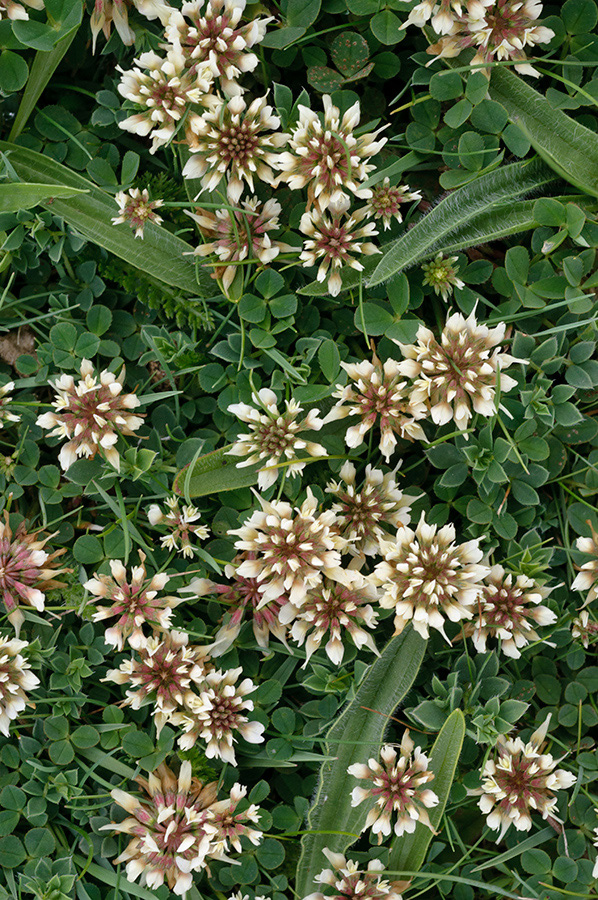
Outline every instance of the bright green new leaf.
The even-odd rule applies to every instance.
[[[302,838],[302,851],[296,874],[296,891],[299,897],[307,896],[315,887],[314,878],[328,863],[322,852],[324,847],[342,853],[358,838],[368,813],[367,803],[355,808],[351,806],[351,790],[356,784],[355,778],[347,773],[348,766],[356,762],[364,762],[371,756],[377,756],[390,717],[413,683],[423,659],[426,643],[411,627],[400,635],[391,639],[382,654],[370,668],[353,699],[338,718],[326,736],[325,751],[334,758],[321,766],[316,798],[308,816],[309,833]]]
[[[456,767],[460,756],[465,733],[465,721],[461,710],[455,710],[449,716],[437,737],[430,754],[430,769],[436,776],[428,786],[439,796],[439,804],[428,811],[430,822],[435,832],[439,828],[454,778]],[[433,831],[419,822],[413,833],[395,837],[391,846],[388,865],[388,871],[402,871],[417,872],[424,862],[429,845],[434,835]]]
[[[547,99],[524,80],[504,67],[494,67],[492,74],[489,91],[491,98],[503,105],[511,121],[520,129],[543,160],[560,176],[583,191],[593,196],[598,196],[598,134],[568,116],[561,110],[553,108]]]
[[[85,193],[85,191],[62,185],[15,183],[0,184],[0,212],[16,212],[22,209],[29,209],[51,198],[66,198]]]
[[[0,140],[0,151],[9,154],[9,162],[23,182],[76,188],[86,192],[71,198],[55,199],[48,208],[87,238],[153,278],[193,295],[209,296],[215,292],[214,283],[207,270],[199,270],[196,279],[196,266],[189,255],[194,248],[164,228],[153,223],[146,225],[143,240],[136,239],[132,230],[125,224],[116,226],[110,221],[119,212],[114,198],[87,179],[48,157],[17,145]]]

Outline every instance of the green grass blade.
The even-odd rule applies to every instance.
[[[537,847],[556,836],[555,828],[547,827],[520,842],[514,847],[496,856],[492,856],[489,860],[479,865],[471,871],[477,872],[496,867],[519,856],[526,851]]]
[[[430,754],[430,768],[435,774],[434,780],[428,786],[439,796],[439,805],[429,810],[429,818],[434,830],[438,830],[446,805],[460,755],[465,734],[465,721],[461,710],[456,710],[451,713],[438,735]],[[388,870],[406,870],[417,872],[424,862],[429,845],[434,835],[430,829],[418,823],[414,832],[394,839],[390,850]]]
[[[15,141],[22,132],[36,104],[53,74],[73,41],[78,29],[78,25],[70,33],[60,40],[52,50],[46,51],[38,50],[31,66],[30,72],[8,140]]]
[[[404,269],[418,262],[440,245],[451,243],[454,235],[460,234],[473,219],[491,211],[499,205],[505,205],[556,180],[554,173],[538,160],[512,163],[490,172],[452,192],[397,240],[391,243],[381,257],[377,256],[378,264],[366,284],[371,287],[386,281]]]
[[[322,852],[324,846],[341,853],[357,839],[367,816],[367,803],[355,808],[351,807],[351,790],[356,784],[355,778],[347,773],[348,766],[356,762],[363,762],[378,752],[390,717],[413,683],[423,659],[426,642],[410,628],[400,635],[391,639],[377,661],[373,663],[353,699],[337,719],[325,738],[325,752],[335,757],[333,761],[322,764],[316,796],[308,817],[309,832],[302,838],[302,853],[297,867],[296,890],[299,897],[304,897],[314,889],[314,878],[328,863]]]
[[[82,190],[88,192],[69,199],[58,199],[44,205],[88,239],[156,279],[190,294],[207,296],[214,295],[214,283],[207,270],[200,272],[201,282],[197,282],[193,257],[183,255],[192,251],[193,247],[164,228],[151,223],[145,226],[144,240],[135,238],[132,230],[126,225],[114,226],[111,221],[118,209],[113,197],[87,179],[48,157],[25,148],[0,140],[0,152],[10,153],[9,161],[21,180],[28,183],[57,184]]]
[[[490,97],[505,107],[510,119],[527,137],[536,151],[549,166],[564,179],[586,193],[598,197],[598,135],[560,110],[553,108],[547,99],[524,80],[505,67],[493,68],[489,89]]]

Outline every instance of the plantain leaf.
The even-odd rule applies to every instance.
[[[439,805],[429,810],[429,819],[435,831],[439,828],[454,778],[456,767],[460,756],[465,733],[465,721],[461,710],[455,710],[449,716],[438,735],[430,754],[430,769],[436,776],[428,786],[439,796]],[[418,872],[424,862],[429,845],[434,835],[428,827],[418,822],[413,833],[395,837],[391,845],[387,869],[392,872]]]
[[[114,226],[111,221],[118,209],[113,197],[87,179],[48,157],[17,145],[0,140],[0,152],[10,153],[9,160],[19,178],[28,183],[56,184],[88,192],[69,199],[55,199],[51,204],[43,204],[88,239],[156,279],[193,295],[209,296],[214,294],[214,283],[206,270],[199,269],[197,279],[195,265],[187,254],[193,252],[193,247],[164,228],[151,223],[145,226],[144,240],[135,238],[132,230],[125,224]]]
[[[22,132],[38,100],[54,72],[70,46],[77,32],[78,24],[72,31],[60,40],[53,49],[48,51],[38,50],[31,66],[30,72],[9,137],[9,141],[14,141]]]
[[[523,195],[546,185],[556,180],[554,173],[542,163],[535,159],[530,161],[517,162],[500,168],[488,173],[452,192],[397,240],[389,244],[378,261],[374,271],[367,281],[368,287],[378,285],[427,256],[441,244],[450,243],[453,236],[463,230],[476,217],[492,211],[499,205],[507,205]]]
[[[334,759],[322,764],[315,800],[308,815],[309,832],[301,840],[302,850],[296,873],[296,892],[299,897],[304,897],[314,890],[314,878],[328,863],[321,850],[326,847],[341,854],[357,839],[365,822],[368,810],[364,804],[354,809],[351,805],[351,791],[356,782],[347,772],[348,765],[376,755],[381,745],[388,722],[395,709],[412,685],[423,659],[426,642],[410,628],[400,635],[391,639],[379,658],[373,663],[353,699],[340,715],[326,736],[324,752]]]
[[[260,465],[255,465],[245,468],[237,468],[236,463],[226,454],[231,445],[211,452],[200,457],[181,470],[175,478],[173,486],[174,492],[187,497],[197,497],[251,486],[257,482]]]
[[[13,183],[0,184],[0,212],[16,212],[22,209],[29,209],[50,198],[62,197],[63,198],[71,197],[85,192],[71,187],[60,185]]]
[[[504,107],[511,121],[518,126],[544,161],[560,176],[586,193],[598,197],[598,134],[567,116],[562,110],[554,109],[546,98],[513,72],[500,66],[493,69],[489,90],[490,97]]]

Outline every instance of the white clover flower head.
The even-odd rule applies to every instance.
[[[521,648],[541,639],[535,630],[535,626],[553,625],[557,620],[557,615],[541,603],[551,592],[552,588],[540,585],[526,575],[507,573],[501,565],[494,565],[486,577],[478,603],[478,610],[473,619],[465,625],[464,631],[466,636],[471,636],[476,650],[481,653],[487,652],[487,638],[500,639],[502,652],[507,656],[517,659],[521,657]]]
[[[16,0],[0,0],[0,21],[4,19],[13,20],[29,20],[29,14],[27,10],[22,4]],[[44,8],[43,0],[22,0],[27,6],[37,10],[40,10]]]
[[[164,220],[154,211],[163,205],[164,201],[160,199],[152,201],[149,200],[149,193],[147,189],[141,191],[137,187],[129,190],[117,192],[114,198],[119,207],[119,215],[112,218],[112,224],[128,224],[135,232],[135,237],[143,239],[146,222],[152,222],[158,226]]]
[[[315,877],[315,881],[321,885],[321,890],[308,895],[304,900],[402,900],[396,886],[383,878],[384,865],[381,861],[376,859],[368,861],[366,870],[354,860],[348,859],[343,855],[332,851],[328,848],[323,848],[322,852],[330,864],[331,868],[326,868]]]
[[[110,37],[113,22],[117,32],[124,45],[131,46],[135,41],[135,33],[129,24],[128,15],[128,7],[133,5],[139,13],[149,20],[160,18],[163,24],[168,16],[169,6],[164,0],[95,0],[94,7],[90,21],[92,36],[92,52],[95,52],[98,34],[102,31],[107,41]],[[38,6],[28,0],[24,0],[37,8],[43,8],[43,2]]]
[[[542,11],[542,3],[537,0],[441,0],[440,5],[434,8],[432,23],[436,32],[442,36],[439,41],[428,47],[427,52],[433,57],[444,57],[449,58],[457,56],[465,49],[472,47],[476,48],[476,54],[470,64],[486,66],[481,70],[489,77],[489,62],[510,60],[515,62],[515,70],[521,74],[538,77],[539,72],[527,62],[525,48],[548,42],[554,37],[554,32],[537,21]]]
[[[359,124],[361,114],[359,100],[341,116],[338,108],[333,105],[330,95],[323,95],[324,119],[323,123],[314,111],[303,105],[299,105],[299,121],[291,136],[287,151],[280,154],[279,161],[280,174],[279,182],[287,183],[292,191],[307,187],[309,205],[315,204],[322,212],[332,206],[344,203],[349,204],[351,197],[367,200],[371,197],[371,191],[361,186],[375,166],[368,161],[380,151],[388,139],[379,137],[382,129],[356,137],[354,132]]]
[[[439,343],[430,329],[420,324],[415,344],[404,345],[396,341],[406,359],[398,364],[399,373],[409,380],[409,396],[413,404],[430,416],[436,425],[444,425],[452,420],[460,430],[466,431],[474,412],[485,417],[494,417],[498,409],[510,415],[503,405],[496,401],[497,386],[502,394],[513,389],[518,383],[503,371],[513,364],[527,362],[509,355],[500,345],[505,336],[506,325],[503,323],[493,328],[477,323],[474,310],[466,319],[461,313],[453,313],[447,320]]]
[[[23,653],[30,645],[26,642],[15,638],[9,639],[0,635],[0,731],[5,737],[9,737],[10,722],[18,718],[19,714],[25,709],[28,701],[27,692],[33,690],[39,686],[40,682],[36,675],[32,672],[30,664]]]
[[[294,508],[285,501],[267,501],[258,496],[261,509],[254,511],[241,528],[231,530],[227,533],[237,537],[235,548],[255,555],[244,560],[237,570],[241,576],[258,579],[263,605],[282,596],[288,597],[290,602],[299,607],[305,602],[309,589],[320,586],[324,576],[332,580],[344,582],[346,577],[341,565],[341,551],[346,548],[347,542],[338,532],[335,515],[330,511],[319,511],[317,500],[309,487],[306,498],[300,507]]]
[[[390,228],[392,219],[395,218],[399,223],[403,221],[401,206],[407,203],[422,199],[421,191],[412,191],[409,185],[391,186],[389,176],[372,188],[372,196],[366,204],[367,215],[377,219],[381,219],[385,230]]]
[[[480,564],[483,554],[477,539],[460,544],[456,543],[455,527],[451,524],[440,527],[426,523],[423,512],[415,531],[406,526],[398,530],[394,541],[381,541],[381,550],[385,560],[376,565],[373,575],[374,583],[382,587],[381,607],[395,610],[395,633],[400,634],[409,622],[424,639],[429,638],[429,628],[437,629],[448,641],[445,630],[446,619],[455,622],[472,618],[483,589],[482,581],[489,573],[488,567]]]
[[[544,751],[545,739],[551,716],[549,715],[543,724],[531,737],[526,745],[520,737],[515,738],[499,735],[497,742],[498,756],[494,759],[488,759],[481,773],[482,787],[475,792],[480,794],[479,807],[487,817],[487,824],[491,829],[499,831],[497,840],[501,840],[512,824],[519,831],[530,831],[532,824],[531,814],[538,811],[544,819],[550,818],[559,821],[557,814],[557,800],[554,791],[570,788],[576,781],[576,775],[563,769],[555,769],[558,763],[551,754]]]
[[[345,570],[346,584],[323,579],[322,585],[309,591],[303,605],[298,609],[289,603],[280,614],[280,621],[285,624],[292,621],[291,636],[299,646],[305,645],[307,664],[312,654],[326,641],[324,648],[329,659],[337,665],[341,665],[344,655],[343,635],[349,635],[358,648],[365,647],[379,655],[370,631],[377,625],[377,614],[369,602],[377,600],[377,591],[370,579],[355,570]]]
[[[116,864],[124,863],[128,882],[135,882],[141,875],[141,883],[154,890],[165,883],[178,896],[185,895],[193,885],[192,873],[206,868],[209,858],[222,858],[222,845],[228,842],[230,829],[223,817],[223,810],[228,814],[228,820],[235,821],[237,833],[250,833],[261,837],[261,833],[249,828],[245,823],[256,820],[258,807],[251,807],[244,813],[236,813],[236,808],[246,789],[238,785],[234,786],[228,799],[218,801],[218,786],[216,782],[204,784],[192,775],[191,762],[183,761],[178,776],[163,762],[147,779],[140,777],[135,779],[142,792],[141,798],[119,789],[111,791],[113,801],[129,814],[122,822],[105,825],[100,829],[132,836],[129,844],[116,860]]]
[[[572,623],[571,632],[572,638],[580,641],[585,649],[588,649],[590,644],[598,633],[598,622],[590,620],[588,610],[582,609],[578,616],[573,619]]]
[[[4,428],[6,423],[11,423],[20,422],[21,416],[11,411],[10,403],[12,399],[10,395],[15,386],[14,381],[9,381],[0,387],[0,430]]]
[[[8,619],[15,629],[17,639],[25,618],[21,610],[22,606],[32,608],[39,612],[44,611],[46,589],[65,587],[64,583],[56,580],[56,576],[71,570],[56,567],[55,559],[67,551],[63,549],[49,553],[45,548],[48,542],[55,534],[42,537],[40,530],[28,533],[25,522],[21,522],[13,533],[9,520],[9,514],[5,510],[4,521],[0,523],[0,597],[4,604]]]
[[[227,296],[234,281],[240,263],[250,261],[268,265],[282,252],[292,251],[293,247],[281,241],[272,233],[280,230],[279,214],[282,208],[279,202],[272,198],[262,204],[257,198],[242,201],[238,210],[219,209],[214,212],[199,208],[187,214],[198,224],[204,243],[194,250],[194,254],[203,257],[214,255],[216,259],[213,277],[221,281],[223,292]]]
[[[382,526],[387,525],[395,530],[409,524],[411,504],[416,498],[405,494],[398,488],[395,479],[400,462],[392,472],[384,472],[367,464],[363,484],[359,490],[356,486],[356,468],[348,459],[340,469],[340,481],[327,483],[326,491],[336,500],[331,507],[336,516],[341,535],[349,540],[347,551],[354,556],[369,556],[379,554],[380,540],[388,539],[390,535]]]
[[[135,394],[123,394],[122,390],[125,374],[124,366],[118,377],[108,370],[104,370],[97,376],[90,360],[83,360],[80,368],[81,380],[76,383],[72,375],[62,374],[51,386],[56,390],[56,398],[52,404],[55,410],[39,415],[35,423],[41,428],[50,430],[50,436],[69,440],[60,451],[59,459],[62,469],[66,470],[80,457],[93,458],[99,451],[113,467],[120,471],[120,455],[115,446],[119,435],[131,435],[143,425],[143,415],[133,415],[130,411],[139,407],[141,403]]]
[[[185,732],[179,740],[179,745],[184,751],[194,746],[198,738],[206,743],[205,755],[209,759],[221,759],[233,765],[237,765],[234,747],[237,732],[249,743],[258,743],[263,742],[264,725],[257,721],[252,721],[244,714],[253,710],[254,706],[252,699],[245,699],[246,695],[255,691],[256,685],[248,678],[237,684],[243,668],[238,668],[225,671],[213,670],[206,673],[201,686],[199,695],[189,694],[186,699],[185,710],[173,714],[170,719],[173,724],[182,726]]]
[[[180,508],[180,498],[174,495],[166,499],[165,503],[167,512],[163,511],[159,505],[153,504],[149,507],[147,515],[151,526],[168,528],[168,534],[160,538],[162,548],[179,552],[186,558],[192,558],[194,553],[191,541],[192,536],[200,540],[206,539],[211,534],[207,527],[199,523],[202,514],[197,508],[189,504]]]
[[[319,417],[319,409],[312,408],[305,417],[300,417],[304,409],[294,400],[286,400],[284,411],[279,411],[277,395],[267,387],[252,394],[253,407],[243,403],[231,404],[227,410],[248,425],[248,433],[238,435],[235,443],[228,453],[232,455],[247,458],[236,464],[239,468],[265,462],[258,475],[259,490],[265,490],[276,482],[281,471],[293,478],[304,470],[306,463],[297,461],[297,456],[324,457],[328,453],[321,444],[307,440],[302,434],[307,431],[318,431],[324,422]],[[288,461],[286,466],[278,468],[279,463]]]
[[[338,385],[333,395],[339,401],[324,418],[324,423],[351,416],[358,416],[360,421],[346,430],[345,441],[347,446],[353,449],[364,443],[365,436],[378,422],[381,433],[379,447],[382,456],[388,461],[396,448],[397,436],[405,440],[426,440],[426,436],[418,421],[426,416],[425,406],[413,404],[408,394],[406,380],[401,377],[398,361],[388,359],[382,363],[374,354],[372,362],[365,360],[359,363],[340,363],[351,379],[347,386]]]
[[[332,297],[337,296],[342,288],[340,271],[344,265],[361,272],[364,266],[357,257],[376,254],[381,252],[377,246],[367,239],[378,234],[375,223],[363,221],[370,215],[366,206],[348,214],[342,206],[336,207],[330,204],[326,212],[317,207],[304,213],[301,218],[299,229],[306,237],[299,257],[304,267],[318,265],[317,282],[327,281],[327,288]]]
[[[582,564],[580,570],[571,585],[571,590],[584,591],[588,592],[583,605],[584,607],[595,600],[598,596],[598,536],[590,522],[592,537],[579,537],[576,541],[576,549],[591,557],[588,561]]]
[[[418,822],[433,830],[427,810],[434,807],[440,802],[435,792],[426,786],[434,779],[434,773],[428,770],[429,760],[420,747],[416,748],[407,731],[403,735],[400,747],[400,754],[390,745],[384,745],[380,752],[380,762],[373,758],[369,759],[367,764],[354,764],[348,767],[348,773],[368,783],[367,787],[358,786],[352,790],[352,806],[356,807],[365,801],[374,802],[370,809],[362,831],[371,828],[379,843],[393,831],[398,836],[413,833]],[[394,826],[391,822],[396,815]]]
[[[423,283],[431,286],[436,294],[440,294],[443,300],[447,300],[453,292],[454,287],[461,289],[465,286],[463,281],[458,278],[458,268],[453,265],[459,257],[454,256],[448,257],[444,257],[442,253],[438,253],[436,257],[431,261],[422,265],[421,268],[424,274]]]
[[[173,596],[162,596],[160,593],[170,579],[165,573],[158,573],[148,580],[145,565],[145,554],[139,550],[140,565],[132,567],[130,576],[123,564],[118,560],[109,560],[111,575],[96,574],[83,585],[93,596],[93,600],[99,607],[92,617],[93,621],[116,618],[116,623],[106,631],[104,640],[119,650],[123,649],[125,640],[135,649],[139,649],[145,645],[146,638],[143,631],[144,625],[157,632],[169,631],[172,609],[183,600]]]
[[[225,575],[230,580],[230,584],[218,584],[204,579],[205,584],[200,584],[201,579],[192,580],[188,590],[198,596],[209,594],[217,594],[219,602],[227,609],[225,621],[216,634],[213,643],[206,648],[212,657],[222,656],[235,641],[247,616],[251,621],[255,640],[261,649],[268,650],[270,634],[287,646],[287,626],[281,624],[281,612],[287,606],[289,601],[285,595],[273,599],[264,604],[259,581],[255,578],[240,575],[238,569],[246,559],[251,560],[256,558],[255,553],[241,553],[236,556],[232,563],[225,565]]]
[[[238,84],[238,79],[242,74],[253,71],[258,64],[258,56],[250,50],[265,37],[268,24],[273,21],[273,17],[256,19],[241,25],[241,20],[247,0],[192,0],[183,4],[181,10],[172,9],[166,29],[166,39],[174,44],[180,44],[187,58],[187,66],[191,68],[207,65],[226,97],[238,96],[244,89]]]
[[[240,838],[245,837],[256,847],[263,838],[263,833],[253,828],[248,823],[259,824],[260,818],[258,805],[252,804],[240,814],[236,812],[237,806],[245,797],[247,793],[247,788],[237,783],[232,786],[229,798],[212,805],[207,814],[206,828],[212,840],[211,853],[215,858],[222,858],[223,854],[228,853],[230,845],[240,853],[243,848]]]
[[[138,649],[138,658],[133,657],[123,661],[118,669],[109,670],[103,680],[130,686],[126,693],[125,704],[135,709],[141,708],[149,698],[154,704],[153,713],[158,735],[174,712],[184,707],[193,690],[201,687],[210,668],[209,657],[204,647],[189,645],[188,634],[172,630],[164,634],[156,635],[146,638]]]
[[[213,108],[202,115],[192,117],[187,132],[187,141],[191,155],[183,170],[183,177],[201,179],[203,191],[214,191],[226,178],[226,193],[231,204],[237,204],[246,185],[253,194],[255,190],[254,177],[270,185],[275,181],[273,169],[276,165],[279,148],[287,142],[288,136],[277,131],[281,121],[267,102],[267,96],[256,99],[248,106],[240,95],[228,100],[218,99]]]
[[[193,72],[185,68],[185,57],[179,48],[171,46],[165,58],[151,50],[140,55],[134,68],[126,71],[119,66],[115,67],[121,74],[118,92],[138,110],[119,123],[120,128],[143,137],[152,136],[152,145],[150,150],[152,154],[171,141],[185,112],[198,105],[210,108],[218,100],[209,93],[212,86],[212,72],[207,64]]]

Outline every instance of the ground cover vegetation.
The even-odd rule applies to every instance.
[[[184,896],[191,900],[400,900],[491,897],[548,900],[596,897],[597,781],[598,413],[597,303],[598,193],[598,8],[594,0],[541,3],[537,0],[132,0],[0,0],[0,898],[111,900]]]

